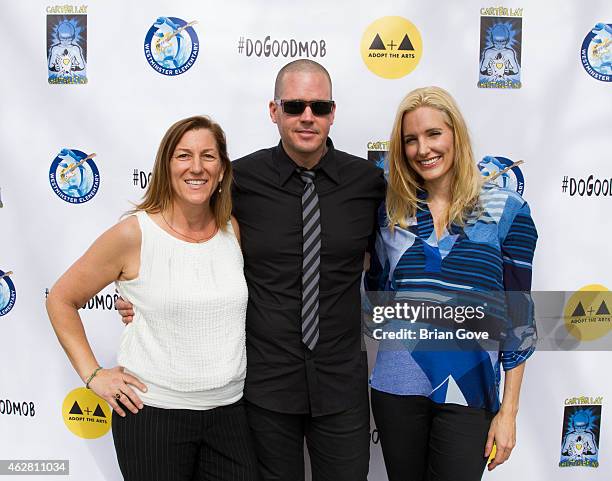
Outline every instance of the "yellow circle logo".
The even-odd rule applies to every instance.
[[[419,31],[412,23],[403,17],[395,16],[381,17],[370,24],[362,36],[361,45],[361,52],[362,58],[368,69],[378,76],[389,79],[401,78],[413,71],[418,64],[422,55],[422,39]]]
[[[567,331],[574,337],[581,341],[591,341],[602,337],[608,333],[612,327],[612,317],[610,309],[612,309],[612,292],[603,285],[596,284],[592,284],[583,287],[572,295],[565,306],[564,313],[564,320]]]
[[[72,433],[82,438],[89,439],[94,439],[105,435],[111,429],[111,410],[107,402],[100,398],[91,390],[84,388],[77,388],[70,392],[64,400],[62,407],[62,414],[65,424]]]

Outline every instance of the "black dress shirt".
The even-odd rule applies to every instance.
[[[368,161],[334,149],[332,142],[327,139],[327,152],[315,168],[315,186],[319,197],[321,221],[321,244],[319,325],[320,337],[314,350],[310,351],[302,342],[301,319],[302,215],[301,196],[305,187],[296,170],[297,166],[288,156],[281,145],[256,152],[233,162],[235,181],[233,191],[234,214],[239,221],[249,295],[246,324],[247,338],[247,372],[245,394],[247,400],[263,408],[282,413],[321,415],[336,413],[350,408],[367,398],[367,360],[361,344],[360,284],[364,255],[375,226],[377,209],[384,196],[385,186],[383,172]]]

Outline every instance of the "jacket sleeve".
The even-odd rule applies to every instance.
[[[504,370],[510,370],[527,360],[534,352],[537,338],[534,317],[534,305],[531,295],[532,265],[537,239],[537,232],[527,203],[523,201],[521,206],[517,210],[501,243],[501,250],[503,258],[503,278],[508,316],[507,340],[502,344],[501,360]]]

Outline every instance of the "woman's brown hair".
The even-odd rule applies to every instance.
[[[223,177],[218,187],[214,189],[210,199],[210,206],[218,228],[224,230],[230,218],[232,209],[231,193],[232,177],[232,167],[227,151],[227,144],[225,134],[220,125],[205,116],[194,116],[179,121],[172,125],[167,131],[162,139],[158,148],[150,182],[142,201],[130,212],[143,211],[151,214],[166,211],[171,208],[174,195],[171,183],[170,170],[170,161],[178,144],[185,133],[194,130],[205,129],[211,132],[216,142],[223,170]]]

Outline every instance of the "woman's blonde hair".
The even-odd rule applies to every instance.
[[[389,151],[389,166],[388,187],[386,199],[386,208],[390,227],[397,225],[403,228],[407,228],[407,219],[416,215],[419,203],[418,191],[423,189],[423,180],[408,163],[405,153],[402,129],[404,115],[421,107],[429,107],[440,111],[453,134],[455,155],[452,169],[451,192],[451,201],[443,222],[448,226],[454,223],[462,226],[470,213],[477,206],[479,194],[483,181],[475,162],[467,127],[462,115],[450,94],[440,87],[431,86],[416,89],[407,94],[398,107],[391,135]]]
[[[220,125],[205,116],[194,116],[179,121],[172,125],[167,131],[162,139],[157,152],[149,185],[141,203],[137,204],[132,212],[141,211],[152,213],[164,212],[170,208],[175,195],[171,185],[170,166],[171,159],[178,144],[185,133],[194,130],[206,129],[211,132],[216,142],[223,170],[223,178],[219,185],[221,193],[218,188],[213,191],[210,200],[210,205],[218,229],[225,229],[231,215],[232,207],[231,195],[232,175],[232,167],[227,151],[227,144],[225,135]]]

